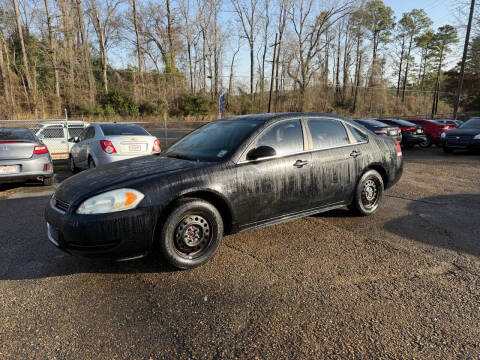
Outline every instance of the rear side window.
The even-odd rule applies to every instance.
[[[269,146],[276,150],[277,155],[289,154],[303,151],[303,134],[301,124],[299,120],[291,120],[287,121],[284,121],[269,128],[261,135],[258,141],[256,141],[256,147],[263,146]]]
[[[105,136],[130,135],[142,136],[146,136],[150,135],[146,130],[141,127],[137,125],[131,124],[102,124],[100,126]]]
[[[352,134],[354,138],[357,143],[361,142],[365,142],[368,141],[368,136],[364,133],[356,128],[348,124],[347,125],[348,128]]]
[[[45,139],[64,138],[64,131],[63,127],[46,127],[41,133],[44,137]]]
[[[36,141],[35,137],[30,130],[22,128],[2,128],[4,129],[0,129],[0,141],[15,141],[13,140],[22,141]]]
[[[69,138],[74,137],[80,137],[84,129],[83,127],[69,127],[68,131],[69,133]]]
[[[335,120],[319,119],[307,119],[306,122],[311,134],[314,148],[316,150],[326,149],[350,144],[348,136],[345,128],[341,122]]]

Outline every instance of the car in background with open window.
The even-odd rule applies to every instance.
[[[68,141],[73,144],[69,156],[69,165],[72,172],[82,169],[92,168],[113,162],[161,152],[160,141],[138,125],[130,123],[92,123],[77,137],[71,137]]]
[[[70,151],[73,144],[68,142],[68,139],[72,137],[78,137],[89,124],[90,123],[80,121],[49,120],[51,121],[45,121],[38,124],[31,130],[48,148],[51,154],[54,159],[67,159]]]

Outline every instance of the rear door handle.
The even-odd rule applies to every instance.
[[[302,168],[303,166],[308,165],[308,161],[297,160],[293,165],[294,166],[298,168]]]
[[[359,156],[360,154],[361,156],[361,152],[359,151],[354,150],[354,152],[353,150],[350,154],[350,156],[355,158]]]

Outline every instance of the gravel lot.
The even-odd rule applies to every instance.
[[[47,241],[42,212],[52,188],[8,185],[0,189],[0,359],[105,359],[126,358],[131,359],[316,358],[416,358],[421,359],[480,358],[480,156],[463,154],[444,155],[439,148],[427,150],[410,150],[405,153],[405,170],[402,180],[388,192],[378,213],[368,218],[353,217],[347,210],[339,210],[225,238],[218,255],[206,265],[192,271],[174,271],[155,259],[119,264],[83,260],[63,254]]]

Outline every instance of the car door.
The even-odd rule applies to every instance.
[[[351,136],[342,121],[330,118],[306,118],[304,119],[312,151],[311,166],[312,173],[311,178],[312,191],[311,192],[312,208],[319,208],[339,204],[348,201],[352,198],[358,176],[357,162],[356,158],[361,155],[361,149],[357,149],[352,145]]]
[[[309,205],[310,173],[309,167],[310,161],[310,154],[304,151],[304,141],[302,125],[299,119],[286,120],[273,124],[262,132],[247,149],[237,167],[238,201],[236,205],[240,210],[238,216],[239,223],[250,226],[291,213],[293,213],[307,209]],[[276,152],[276,156],[255,160],[248,160],[245,155],[250,151],[261,146],[271,146]]]
[[[84,137],[78,144],[77,142],[78,148],[78,157],[79,161],[78,164],[79,166],[84,168],[88,167],[88,148],[91,141],[91,139],[94,135],[94,126],[90,126],[85,129]]]
[[[68,143],[66,138],[65,129],[60,125],[49,125],[44,128],[38,135],[39,137],[49,150],[52,156],[57,157],[61,157],[67,153],[68,155]]]

